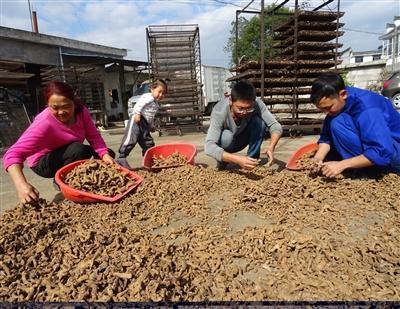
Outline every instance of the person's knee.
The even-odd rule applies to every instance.
[[[91,156],[96,156],[96,154],[91,146],[82,144],[83,143],[75,142],[71,144],[70,145],[70,152],[74,158],[75,159],[79,160],[82,159],[87,159],[93,157]]]
[[[358,130],[355,125],[351,117],[346,114],[342,113],[337,116],[331,121],[331,133],[334,140],[337,143],[345,145],[357,145],[357,149],[360,147],[359,134]]]
[[[229,130],[223,130],[220,138],[219,145],[221,148],[225,149],[229,147],[232,144],[234,136],[233,132]]]
[[[337,135],[341,136],[342,135],[347,136],[346,132],[354,132],[355,134],[355,126],[353,121],[351,117],[345,113],[341,113],[331,120],[331,132],[333,135]]]
[[[331,121],[331,132],[334,146],[342,158],[345,159],[359,155],[363,152],[363,148],[360,137],[360,132],[350,115],[342,113],[337,116]]]

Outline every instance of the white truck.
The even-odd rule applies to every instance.
[[[202,65],[202,77],[204,104],[204,111],[205,115],[210,115],[213,108],[216,103],[224,97],[224,92],[230,92],[230,83],[225,81],[229,78],[233,76],[233,73],[228,70],[227,68],[207,65]]]

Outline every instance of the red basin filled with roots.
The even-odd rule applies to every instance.
[[[157,171],[162,169],[167,168],[177,167],[177,165],[173,166],[161,167],[152,167],[153,161],[153,156],[159,157],[162,156],[165,158],[171,155],[176,152],[177,152],[186,157],[187,161],[187,164],[194,165],[195,161],[195,157],[197,153],[197,150],[195,145],[188,143],[169,143],[167,144],[160,144],[148,149],[145,154],[142,162],[142,166],[148,170]]]
[[[137,174],[119,165],[115,165],[117,169],[121,171],[126,172],[128,177],[134,180],[134,184],[128,187],[124,192],[112,197],[108,196],[101,195],[91,192],[87,192],[75,189],[71,187],[64,183],[64,179],[67,174],[73,169],[77,166],[84,163],[89,160],[80,160],[71,163],[61,168],[56,172],[55,179],[56,182],[59,186],[61,191],[65,198],[72,201],[81,203],[102,202],[115,202],[119,200],[126,195],[131,192],[139,186],[143,180],[143,178]]]
[[[289,159],[286,165],[286,168],[290,170],[298,170],[302,169],[297,165],[298,160],[304,155],[308,153],[312,152],[318,148],[318,144],[316,142],[312,142],[301,147],[295,151]]]

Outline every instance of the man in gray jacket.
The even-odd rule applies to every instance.
[[[211,115],[210,124],[205,143],[205,153],[217,160],[217,168],[224,169],[227,163],[233,163],[239,165],[241,168],[250,170],[254,168],[258,165],[260,153],[261,145],[264,139],[267,127],[271,135],[270,141],[269,145],[263,153],[267,154],[269,158],[268,167],[273,163],[275,147],[281,136],[282,132],[282,128],[279,123],[269,111],[266,106],[260,99],[256,98],[256,92],[254,86],[249,82],[245,80],[240,80],[233,85],[230,97],[226,97],[215,105]],[[233,153],[240,151],[246,147],[248,146],[247,156],[238,155]]]

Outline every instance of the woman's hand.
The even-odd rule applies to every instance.
[[[25,183],[16,184],[17,193],[21,203],[25,204],[27,203],[31,203],[37,201],[39,198],[39,193],[37,189],[27,182],[23,182]]]
[[[102,160],[106,163],[110,164],[114,164],[115,162],[113,158],[107,153],[103,155]]]
[[[16,188],[18,196],[22,204],[28,203],[36,202],[39,198],[39,193],[37,189],[27,182],[24,174],[22,170],[22,164],[15,163],[11,165],[6,169],[12,179]]]

